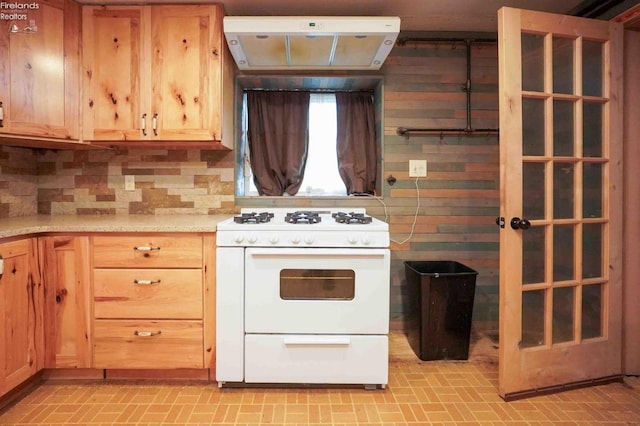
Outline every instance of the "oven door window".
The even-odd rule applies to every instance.
[[[280,271],[280,298],[283,300],[353,300],[355,295],[355,273],[353,270],[341,269],[284,269]]]

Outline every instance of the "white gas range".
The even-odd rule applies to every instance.
[[[318,209],[277,209],[265,210],[245,209],[237,216],[222,222],[217,227],[216,274],[216,376],[219,386],[230,384],[362,384],[367,388],[385,387],[388,380],[388,352],[390,261],[388,224],[367,215],[364,209],[349,209],[343,212]]]

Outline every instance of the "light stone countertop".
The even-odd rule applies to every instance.
[[[190,232],[196,233],[205,232],[215,232],[218,223],[233,216],[231,215],[104,215],[100,216],[78,215],[39,215],[0,219],[0,238],[4,238],[25,235],[49,233],[82,233],[105,232]]]

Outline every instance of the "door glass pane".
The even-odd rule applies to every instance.
[[[574,340],[574,287],[564,287],[553,289],[553,306],[552,329],[552,343],[560,343]]]
[[[574,271],[574,254],[575,250],[574,233],[574,225],[555,225],[553,228],[554,232],[553,241],[553,281],[560,281],[571,280],[575,278]]]
[[[520,347],[530,347],[539,346],[544,344],[544,318],[545,294],[544,290],[522,292],[522,334]]]
[[[582,249],[582,278],[597,278],[602,277],[602,253],[603,249],[602,242],[602,234],[603,224],[583,224]]]
[[[603,129],[602,125],[603,121],[603,104],[592,102],[583,102],[583,157],[603,157],[602,143]]]
[[[602,176],[602,164],[596,163],[583,163],[583,218],[601,218],[603,215],[602,205],[603,207],[602,185],[603,181]]]
[[[521,40],[522,58],[522,80],[523,90],[528,91],[533,91],[544,92],[544,36],[533,34],[522,34]]]
[[[354,299],[355,285],[355,272],[352,270],[336,270],[328,269],[324,270],[304,269],[283,269],[280,273],[280,297],[284,300],[325,300],[329,299],[350,300]]]
[[[581,330],[582,338],[585,339],[599,337],[603,336],[603,317],[602,319],[603,311],[602,306],[604,298],[603,297],[603,292],[604,286],[601,284],[596,284],[592,285],[584,285],[582,288],[582,323]]]
[[[553,37],[553,93],[574,94],[573,80],[574,70],[574,40],[566,38]]]
[[[522,205],[524,218],[530,220],[541,219],[545,218],[545,163],[524,162],[523,165],[523,199]]]
[[[558,219],[574,217],[574,185],[575,165],[572,163],[557,162],[559,163],[554,163],[554,176],[553,180],[554,184],[553,193],[553,203],[554,218]]]
[[[528,156],[543,156],[545,153],[545,139],[544,100],[537,99],[523,98],[523,111],[522,115],[523,127],[523,155]]]
[[[523,284],[531,284],[545,282],[545,227],[535,226],[526,231],[522,232],[523,250],[522,275]]]
[[[602,42],[583,40],[582,45],[582,53],[583,85],[582,91],[584,96],[602,96],[603,90],[603,67],[604,69],[603,52],[604,45]]]
[[[553,156],[574,156],[574,103],[569,101],[563,101],[555,100],[553,103]]]

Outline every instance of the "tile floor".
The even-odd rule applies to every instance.
[[[455,425],[466,424],[489,425],[519,424],[526,425],[640,425],[640,378],[626,378],[624,382],[505,403],[497,394],[497,361],[495,347],[487,337],[473,343],[469,362],[421,361],[410,351],[404,335],[393,333],[391,337],[390,374],[388,387],[384,390],[368,391],[361,389],[226,388],[221,390],[213,383],[110,382],[106,383],[47,381],[20,401],[0,414],[0,425],[159,425],[163,424],[200,425],[295,425],[323,424],[328,425]]]

